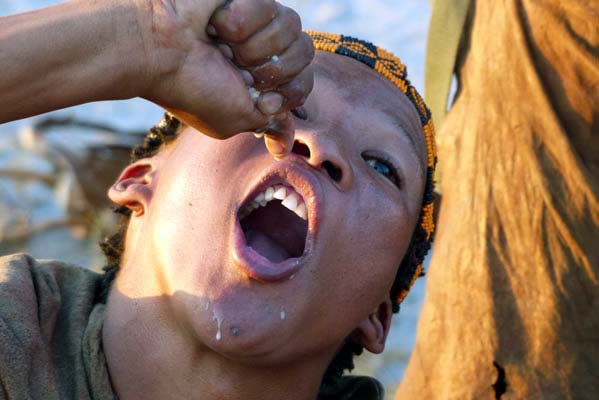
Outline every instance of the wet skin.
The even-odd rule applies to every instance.
[[[251,367],[253,372],[267,370],[271,380],[294,382],[298,391],[314,392],[331,358],[349,335],[377,353],[383,349],[390,318],[388,295],[398,266],[406,250],[418,218],[424,184],[425,148],[417,113],[406,97],[391,83],[357,61],[337,55],[317,52],[315,63],[315,87],[305,106],[308,120],[296,119],[295,140],[306,145],[311,155],[293,154],[277,162],[265,150],[263,141],[246,132],[226,140],[216,140],[186,127],[179,138],[156,156],[131,165],[109,192],[112,199],[133,209],[122,267],[109,301],[104,336],[108,363],[116,390],[126,387],[122,380],[132,381],[140,370],[151,371],[152,362],[164,366],[160,373],[179,383],[176,388],[189,387],[195,373],[204,377],[193,385],[210,382],[212,371],[218,370],[223,391],[231,390],[222,374],[237,369],[236,385],[242,386],[242,368]],[[303,194],[313,197],[309,217],[308,247],[294,276],[268,283],[250,276],[234,254],[237,210],[268,172],[294,181],[290,185],[307,187]],[[376,159],[387,160],[398,169],[399,187],[366,161]],[[334,180],[322,165],[326,160],[341,171],[341,180]],[[137,368],[128,368],[126,354],[136,352]],[[178,366],[178,373],[166,373],[168,365]]]

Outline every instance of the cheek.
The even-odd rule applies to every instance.
[[[199,221],[198,228],[208,231],[215,227],[210,224],[222,225],[223,219],[217,221],[223,213],[231,210],[227,207],[233,199],[234,182],[242,172],[240,168],[251,150],[247,138],[234,138],[227,140],[217,140],[203,135],[198,132],[192,131],[182,136],[162,167],[158,179],[158,185],[156,199],[160,212],[185,225],[191,224],[195,221]]]
[[[361,191],[357,201],[355,213],[355,223],[358,227],[353,235],[357,237],[354,253],[363,254],[362,258],[366,258],[371,261],[365,265],[373,269],[378,269],[390,264],[393,271],[398,267],[406,250],[413,232],[414,224],[412,214],[406,194],[400,193],[391,187],[382,189],[377,185],[369,185]]]
[[[370,292],[379,298],[387,295],[390,290],[398,268],[407,248],[411,233],[411,228],[405,215],[399,212],[390,212],[394,207],[383,208],[389,211],[383,215],[379,215],[381,208],[370,210],[369,216],[362,219],[361,224],[363,230],[357,240],[353,240],[354,244],[351,251],[351,257],[354,261],[353,269],[360,277],[355,280],[354,291]]]
[[[206,260],[207,255],[205,243],[212,243],[212,239],[219,236],[223,232],[214,229],[214,219],[219,217],[218,211],[209,208],[211,201],[202,188],[211,181],[198,176],[191,177],[187,172],[181,172],[167,181],[162,188],[164,193],[157,201],[156,206],[153,210],[151,231],[155,244],[152,248],[157,265],[162,272],[168,291],[181,289],[192,290],[186,286],[181,286],[182,282],[197,282],[193,275],[201,265],[200,260]],[[221,244],[223,240],[214,240],[214,244]],[[212,250],[219,251],[215,245]]]
[[[238,168],[239,161],[236,156],[239,152],[231,148],[235,143],[203,137],[197,133],[182,137],[162,167],[158,176],[156,189],[150,209],[151,236],[154,242],[153,251],[162,269],[167,270],[166,277],[170,288],[189,288],[188,284],[201,282],[195,275],[202,274],[206,277],[205,282],[210,282],[208,266],[221,263],[226,244],[226,238],[232,222],[231,211],[234,205],[234,198],[231,185],[227,185],[231,177]]]
[[[326,290],[330,293],[332,288],[342,303],[353,304],[359,312],[368,312],[388,296],[400,263],[408,246],[413,230],[413,224],[406,207],[401,206],[397,199],[386,195],[374,195],[371,187],[361,193],[344,218],[338,218],[339,223],[329,228],[326,260],[331,272],[326,279],[332,283]]]

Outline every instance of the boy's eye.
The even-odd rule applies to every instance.
[[[389,162],[385,160],[376,157],[368,156],[363,156],[367,164],[371,167],[377,172],[384,176],[388,179],[400,189],[400,180],[396,171],[393,165]]]

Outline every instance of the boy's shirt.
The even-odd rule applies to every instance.
[[[46,399],[111,400],[115,398],[111,387],[101,340],[104,305],[96,302],[95,298],[100,286],[101,276],[89,270],[56,261],[35,260],[30,256],[19,254],[0,258],[0,399]]]

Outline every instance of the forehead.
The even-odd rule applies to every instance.
[[[316,87],[325,88],[332,91],[353,109],[368,110],[372,118],[383,117],[395,126],[399,132],[407,138],[421,162],[426,166],[426,148],[419,116],[415,108],[406,96],[393,83],[364,64],[349,57],[323,51],[317,51],[313,62],[316,83]]]

